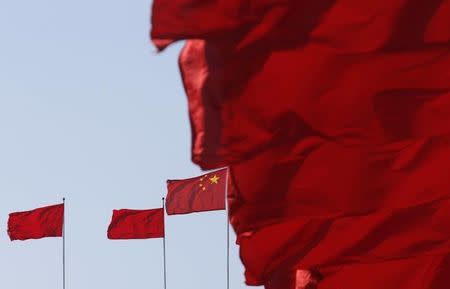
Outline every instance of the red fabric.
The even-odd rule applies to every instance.
[[[203,169],[229,165],[235,190],[229,193],[230,218],[237,234],[248,283],[274,289],[286,289],[280,282],[269,282],[276,276],[286,276],[294,270],[318,270],[324,277],[317,288],[386,288],[443,289],[449,265],[445,260],[450,251],[450,206],[450,180],[447,175],[450,163],[450,0],[371,0],[367,1],[345,0],[314,1],[310,0],[263,1],[228,0],[225,9],[222,1],[155,0],[152,37],[156,40],[189,39],[180,56],[180,68],[188,97],[193,136],[192,157]],[[293,287],[296,282],[281,278]],[[185,12],[186,18],[175,18]]]
[[[151,38],[158,49],[162,50],[175,40],[203,38],[206,37],[216,39],[222,39],[225,35],[229,37],[235,38],[237,31],[244,33],[254,29],[254,33],[247,33],[249,40],[255,38],[265,32],[265,27],[269,27],[268,22],[273,25],[282,18],[287,11],[287,3],[292,0],[261,0],[257,1],[225,0],[178,0],[174,1],[160,0],[153,1],[152,25]]]
[[[113,210],[112,220],[109,226],[107,234],[109,239],[137,239],[160,238],[164,238],[164,212],[162,208],[157,209],[141,210],[133,210],[127,209]]]
[[[226,210],[225,201],[227,173],[227,169],[222,169],[198,177],[181,180],[168,180],[167,183],[168,192],[166,200],[166,210],[168,215],[181,214],[185,214],[197,212],[217,210]]]
[[[16,212],[9,214],[8,227],[8,233],[11,241],[17,240],[38,239],[48,237],[62,237],[62,233],[64,218],[64,204],[59,204],[35,209],[30,211]]]
[[[450,268],[450,257],[447,255],[441,256],[426,256],[375,263],[344,265],[324,269],[328,278],[323,278],[315,272],[309,272],[302,270],[295,270],[284,275],[275,275],[273,279],[267,281],[266,289],[337,289],[336,284],[341,284],[343,288],[350,289],[396,289],[401,288],[416,289],[433,288],[444,289],[448,287]]]
[[[273,274],[272,278],[266,283],[266,289],[276,289],[280,288],[287,289],[317,289],[317,286],[322,279],[322,276],[318,272],[311,270],[294,270],[290,272],[283,272],[280,274]]]

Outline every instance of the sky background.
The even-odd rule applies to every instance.
[[[126,289],[163,288],[162,239],[119,241],[106,240],[106,231],[114,208],[147,209],[161,206],[161,197],[166,194],[165,179],[192,177],[202,172],[190,162],[190,131],[185,97],[177,67],[177,57],[181,44],[175,45],[158,56],[148,39],[151,1],[85,0],[70,1],[54,0],[33,0],[11,1],[1,0],[0,6],[0,288],[17,289],[46,289],[61,288],[62,243],[60,238],[10,242],[6,232],[8,213],[59,203],[66,197],[66,231],[67,289],[88,289],[93,288]],[[168,289],[226,289],[226,216],[224,211],[166,218]],[[231,289],[247,288],[243,283],[243,269],[231,234]]]

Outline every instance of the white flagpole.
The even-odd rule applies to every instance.
[[[225,188],[225,192],[226,220],[226,227],[227,249],[227,276],[226,274],[227,282],[227,287],[225,288],[229,289],[230,287],[230,229],[229,222],[227,198],[228,194],[228,182],[229,174],[229,170],[227,167],[226,181]]]
[[[166,266],[166,251],[165,236],[166,232],[165,231],[165,220],[164,223],[164,228],[163,245],[163,263],[164,281],[164,289],[167,289]],[[163,216],[165,219],[165,199],[163,196],[162,200]]]
[[[65,197],[63,197],[63,220],[62,235],[63,247],[62,251],[63,255],[62,259],[63,263],[63,271],[62,275],[63,283],[63,289],[65,289],[65,282],[66,284],[65,277]]]

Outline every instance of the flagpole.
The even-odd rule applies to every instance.
[[[65,197],[63,197],[63,224],[62,228],[63,232],[62,231],[63,251],[62,257],[63,265],[63,271],[62,275],[63,281],[63,289],[65,289],[65,253]]]
[[[165,221],[164,224],[164,228],[163,245],[163,263],[164,281],[164,289],[167,289],[166,272],[166,252],[165,235]],[[162,202],[163,214],[164,219],[165,217],[165,199],[166,198],[162,197]]]
[[[230,243],[229,238],[230,240],[229,234],[230,236],[230,231],[228,221],[228,212],[227,214],[227,289],[231,288],[230,287]]]
[[[226,217],[226,227],[227,249],[227,273],[226,277],[227,279],[227,287],[225,288],[229,289],[230,287],[230,240],[229,242],[230,236],[230,230],[228,212],[227,198],[228,194],[228,183],[229,173],[229,169],[227,168],[225,191]]]

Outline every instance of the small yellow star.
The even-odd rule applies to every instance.
[[[209,178],[211,182],[211,184],[218,184],[218,179],[219,181],[220,177],[218,177],[215,175],[211,178]]]

